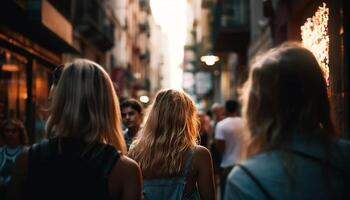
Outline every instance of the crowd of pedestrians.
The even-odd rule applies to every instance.
[[[85,59],[78,59],[58,67],[53,74],[53,83],[50,93],[49,116],[45,125],[46,140],[28,146],[28,138],[23,123],[17,120],[5,120],[0,126],[0,199],[100,199],[147,200],[248,199],[346,199],[350,198],[348,187],[350,178],[350,142],[342,139],[333,124],[331,116],[332,111],[327,93],[327,86],[320,67],[312,53],[299,44],[288,43],[272,49],[257,58],[255,63],[251,65],[248,80],[241,89],[239,101],[227,100],[224,106],[216,102],[208,112],[198,111],[193,100],[183,91],[168,89],[159,91],[146,113],[141,103],[134,99],[125,99],[120,104],[111,80],[106,72],[100,65]]]

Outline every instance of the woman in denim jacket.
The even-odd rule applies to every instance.
[[[242,91],[243,115],[246,127],[246,142],[241,164],[232,170],[227,181],[227,192],[224,199],[345,199],[350,197],[346,193],[350,167],[350,142],[339,139],[331,119],[331,110],[327,90],[327,83],[323,75],[322,69],[314,56],[310,51],[298,44],[288,43],[271,50],[257,59],[250,72],[249,78]]]

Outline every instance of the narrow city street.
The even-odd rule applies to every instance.
[[[347,189],[350,171],[350,132],[349,128],[350,0],[27,0],[1,0],[0,5],[0,199],[142,199],[146,200],[199,199],[350,199]]]

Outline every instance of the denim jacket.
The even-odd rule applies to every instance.
[[[344,199],[349,198],[348,187],[350,167],[350,142],[340,139],[334,142],[331,149],[331,159],[327,169],[325,166],[325,154],[324,149],[320,142],[314,141],[308,141],[300,135],[294,137],[294,140],[283,148],[261,153],[245,160],[242,164],[253,176],[260,183],[261,187],[240,167],[235,167],[230,173],[226,184],[226,188],[225,200],[238,199],[282,199],[286,200],[299,199]],[[287,165],[289,170],[285,170]],[[267,191],[268,195],[262,191]],[[282,150],[287,149],[288,151]]]

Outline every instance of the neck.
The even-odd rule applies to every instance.
[[[229,113],[228,112],[227,117],[234,117],[238,115],[235,113]]]
[[[135,137],[138,131],[139,131],[139,127],[132,127],[128,128],[128,135],[131,137]]]

